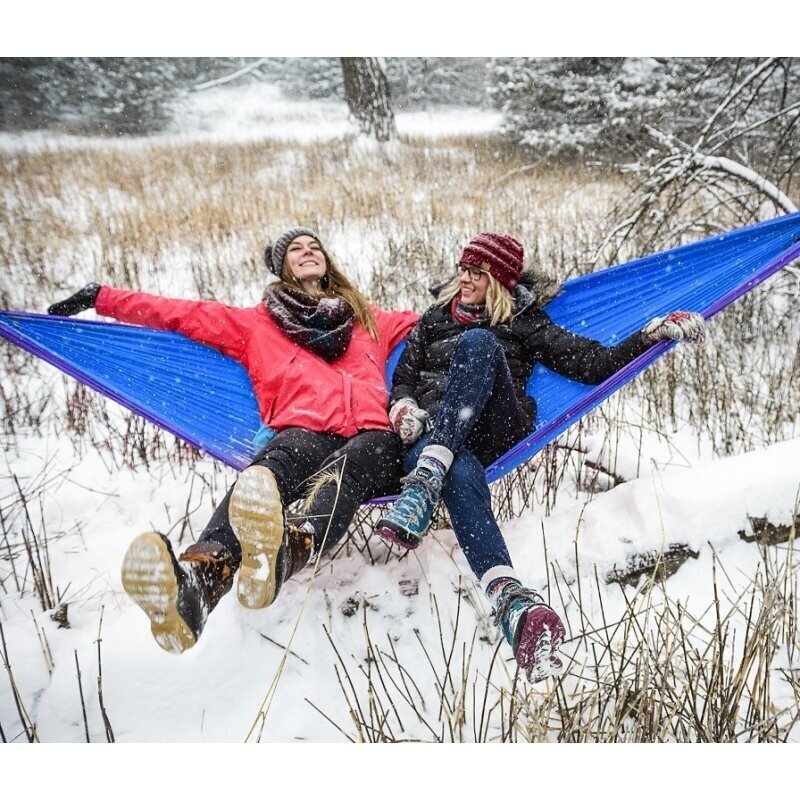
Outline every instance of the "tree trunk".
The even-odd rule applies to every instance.
[[[357,121],[362,132],[375,137],[379,141],[388,141],[396,135],[394,115],[391,106],[388,82],[378,58],[340,58],[346,97],[350,112]]]

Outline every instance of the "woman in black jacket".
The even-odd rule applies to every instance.
[[[521,585],[494,516],[484,468],[535,429],[536,404],[524,391],[537,362],[569,378],[593,385],[605,380],[662,338],[702,340],[705,330],[701,315],[680,311],[655,320],[616,346],[608,347],[557,326],[540,307],[548,300],[529,273],[523,274],[523,247],[516,239],[500,233],[481,233],[468,244],[461,256],[458,275],[440,289],[437,301],[419,319],[395,372],[389,420],[408,449],[404,465],[410,472],[404,480],[403,492],[375,529],[379,535],[410,550],[417,547],[425,534],[440,494],[446,504],[458,542],[494,609],[496,621],[530,680],[539,681],[561,670],[558,649],[565,636],[563,622],[539,595]]]

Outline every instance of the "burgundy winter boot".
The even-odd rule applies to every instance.
[[[539,594],[513,581],[504,585],[497,600],[495,614],[495,624],[501,627],[507,641],[511,644],[516,661],[525,672],[527,679],[535,683],[560,673],[564,665],[559,656],[559,649],[566,636],[564,625],[558,615],[543,599]]]
[[[151,632],[157,643],[168,652],[178,654],[192,647],[200,636],[209,614],[232,585],[235,566],[232,554],[224,546],[212,541],[204,541],[193,544],[176,560],[168,538],[154,531],[138,536],[128,548],[122,566],[122,582],[126,592],[143,610],[151,621]]]

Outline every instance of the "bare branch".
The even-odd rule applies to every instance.
[[[752,123],[744,128],[734,129],[733,125],[719,131],[709,138],[709,143],[714,140],[727,134],[732,131],[727,137],[722,139],[712,147],[710,153],[719,149],[763,126],[783,116],[788,116],[789,113],[800,108],[800,101],[789,106],[782,108],[774,113]]]
[[[530,171],[536,168],[539,165],[535,163],[533,164],[525,165],[511,170],[505,173],[492,184],[490,188],[492,189],[496,188],[508,179],[515,175]]]
[[[235,72],[221,78],[209,81],[197,85],[192,89],[195,91],[202,91],[234,81],[243,76],[253,71],[266,62],[269,58],[262,57],[243,68]]]
[[[696,143],[694,147],[698,148],[703,144],[708,133],[717,118],[744,89],[750,83],[764,71],[774,64],[778,59],[773,57],[766,59],[757,66],[720,104],[704,125]]]
[[[751,169],[726,157],[707,156],[697,152],[693,157],[694,163],[698,166],[723,172],[736,177],[755,188],[761,193],[773,200],[778,206],[788,213],[795,213],[798,209],[790,199],[790,198],[771,182]]]

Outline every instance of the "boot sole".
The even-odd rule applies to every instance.
[[[415,550],[419,545],[421,541],[411,541],[401,537],[408,534],[404,532],[400,532],[391,527],[382,520],[374,530],[374,533],[392,545],[396,545],[405,550]]]
[[[161,648],[170,653],[179,654],[192,647],[198,640],[178,611],[178,581],[170,548],[163,536],[153,532],[141,535],[132,542],[125,555],[121,571],[122,584],[126,592],[150,619],[152,635]]]
[[[234,487],[229,506],[229,521],[241,545],[242,551],[242,560],[237,583],[237,593],[240,604],[247,608],[258,609],[270,604],[275,600],[277,583],[277,557],[282,543],[284,532],[283,509],[276,481],[271,471],[264,467],[252,466],[243,471]]]
[[[517,663],[525,670],[528,680],[534,684],[562,673],[563,663],[559,657],[559,649],[565,637],[565,632],[560,619],[550,608],[539,606],[530,610],[527,614],[515,654]]]

